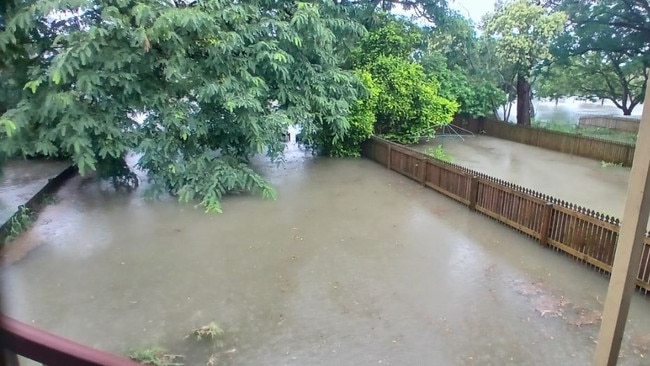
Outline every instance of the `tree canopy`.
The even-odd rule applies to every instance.
[[[414,57],[422,47],[422,30],[414,28],[412,23],[397,19],[387,18],[384,24],[372,30],[361,41],[358,48],[352,52],[351,59],[354,67],[369,73],[379,91],[375,108],[375,132],[388,138],[405,143],[414,143],[423,137],[432,137],[436,128],[450,123],[458,108],[457,102],[447,99],[439,95],[440,85],[434,75],[427,75],[422,65],[416,62]]]
[[[474,26],[470,21],[457,13],[449,12],[444,23],[426,32],[423,51],[419,54],[419,60],[427,74],[435,78],[440,84],[439,94],[448,99],[457,101],[459,105],[459,113],[475,117],[483,117],[495,115],[497,107],[505,103],[507,89],[502,81],[503,66],[497,59],[489,56],[495,52],[489,52],[490,38],[478,36]]]
[[[485,21],[485,32],[495,39],[497,55],[506,62],[514,66],[517,77],[517,124],[530,125],[530,115],[532,94],[530,84],[530,79],[534,70],[552,58],[550,50],[553,41],[563,29],[566,18],[565,14],[561,12],[552,12],[536,4],[531,0],[518,0],[505,4],[498,4],[494,14],[489,15]]]
[[[4,10],[5,28],[0,34],[0,49],[7,57],[1,73],[10,75],[21,94],[19,100],[3,99],[2,104],[7,110],[0,119],[7,128],[0,149],[8,155],[68,156],[82,171],[95,170],[114,172],[124,167],[124,155],[131,151],[141,154],[139,163],[159,191],[169,191],[184,201],[196,200],[209,210],[220,211],[220,196],[238,190],[257,191],[268,197],[274,193],[260,176],[247,167],[246,162],[254,154],[265,153],[272,158],[280,158],[284,145],[278,140],[289,124],[300,123],[309,128],[316,120],[327,125],[334,137],[342,137],[348,124],[347,116],[362,85],[355,75],[339,66],[355,40],[365,34],[364,28],[328,3],[281,2],[261,0],[242,3],[220,0],[189,2],[106,0],[87,1],[77,0],[52,1],[38,0],[30,2],[16,2]],[[144,117],[140,123],[133,119],[138,115]]]
[[[559,62],[556,66],[555,75],[559,77],[564,72],[574,76],[566,81],[573,81],[572,92],[577,96],[588,99],[609,99],[626,115],[630,115],[635,106],[643,101],[650,63],[650,7],[647,0],[623,0],[619,1],[601,0],[595,2],[582,0],[565,0],[557,6],[569,15],[569,23],[566,31],[553,48],[553,53]]]

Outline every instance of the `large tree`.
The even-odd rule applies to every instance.
[[[506,4],[498,3],[494,13],[489,15],[486,19],[484,29],[486,35],[493,38],[497,45],[498,56],[514,66],[516,73],[517,109],[517,123],[523,125],[530,125],[532,104],[532,94],[530,80],[534,72],[546,62],[551,59],[550,46],[555,37],[563,30],[566,19],[565,13],[559,12],[551,12],[543,7],[535,4],[532,0],[517,0]]]
[[[600,50],[621,53],[625,53],[629,56],[635,56],[646,53],[650,50],[650,0],[562,0],[557,8],[568,13],[572,25],[571,29],[579,51]]]
[[[646,0],[600,0],[596,1],[578,0],[564,0],[559,7],[569,14],[569,26],[554,48],[553,53],[560,62],[560,66],[570,71],[574,76],[574,88],[577,95],[586,98],[609,99],[626,115],[631,114],[635,106],[643,101],[650,63],[650,3]]]
[[[458,13],[450,12],[443,23],[426,31],[424,50],[419,54],[419,60],[427,74],[435,78],[440,84],[440,96],[456,101],[460,104],[459,113],[475,117],[498,116],[497,106],[506,105],[506,96],[507,92],[515,89],[510,88],[513,82],[504,82],[509,78],[507,65],[497,59],[491,40],[485,37],[478,37],[473,24],[467,19]]]
[[[300,123],[307,129],[326,124],[333,138],[342,138],[348,125],[347,115],[362,87],[357,76],[339,66],[356,39],[364,34],[364,29],[329,2],[304,2],[264,0],[237,2],[222,0],[187,1],[125,0],[17,0],[0,10],[0,51],[3,55],[0,78],[11,79],[21,94],[15,101],[0,94],[0,105],[7,109],[0,121],[6,128],[0,141],[0,151],[10,155],[68,156],[83,172],[96,169],[110,175],[129,173],[123,158],[129,151],[140,154],[139,166],[146,170],[156,190],[170,192],[184,201],[195,200],[210,210],[220,211],[220,196],[233,191],[256,191],[272,196],[272,190],[263,179],[245,164],[252,155],[262,153],[278,159],[284,149],[278,138],[289,124]],[[144,118],[139,123],[133,118],[138,115]]]
[[[574,70],[566,65],[561,65],[556,63],[543,67],[535,81],[533,88],[534,88],[536,97],[544,99],[554,100],[557,106],[559,99],[578,95],[575,89],[575,81],[576,77],[572,73]]]
[[[644,61],[642,57],[630,57],[623,53],[600,51],[588,51],[582,54],[572,56],[566,61],[552,66],[555,71],[548,80],[551,84],[545,84],[546,89],[542,91],[566,95],[570,91],[571,95],[592,100],[609,100],[626,115],[631,115],[636,106],[643,102],[645,89],[648,79],[648,63]]]

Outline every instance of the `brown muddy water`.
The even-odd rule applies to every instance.
[[[563,200],[622,219],[629,176],[630,168],[615,166],[605,166],[599,161],[571,155],[487,136],[475,136],[453,137],[438,137],[425,144],[413,146],[416,150],[424,152],[441,144],[455,164],[550,195]]]
[[[30,160],[11,160],[3,163],[2,170],[0,174],[0,224],[3,223],[14,214],[18,206],[25,203],[47,183],[47,180],[56,176],[69,166],[66,162],[58,161]]]
[[[35,227],[3,252],[2,280],[5,311],[15,318],[88,345],[116,353],[157,344],[185,357],[186,365],[205,365],[211,354],[223,365],[587,365],[591,359],[607,282],[603,276],[515,232],[369,160],[314,158],[290,145],[285,165],[261,164],[261,168],[280,193],[276,201],[244,195],[226,198],[223,215],[207,214],[169,199],[149,203],[139,194],[118,194],[97,184],[72,180],[61,190],[59,202],[43,211]],[[621,358],[622,365],[645,365],[650,354],[650,300],[636,294],[633,301]],[[216,320],[226,332],[221,348],[183,338],[192,329]],[[34,248],[23,256],[11,256],[23,246]]]

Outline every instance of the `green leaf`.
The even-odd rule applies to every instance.
[[[54,70],[52,74],[52,81],[56,84],[58,85],[61,81],[61,72],[58,68],[57,70]]]
[[[35,94],[38,87],[41,83],[41,80],[34,80],[26,83],[23,89],[23,90],[30,89],[33,94]]]
[[[7,136],[11,137],[13,133],[17,128],[14,122],[8,119],[4,118],[0,118],[0,125],[3,125],[5,129]]]

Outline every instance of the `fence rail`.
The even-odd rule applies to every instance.
[[[631,166],[635,150],[635,146],[631,144],[590,137],[540,128],[520,126],[509,123],[488,119],[483,120],[459,116],[454,120],[453,124],[464,128],[474,133],[484,133],[489,136],[503,139],[565,153],[603,161]]]
[[[374,136],[363,145],[362,155],[445,195],[468,206],[472,210],[479,212],[538,240],[542,245],[567,254],[605,273],[610,273],[614,257],[620,226],[618,219],[557,199],[553,197],[488,176],[454,164],[446,163],[404,146]],[[641,265],[637,278],[637,286],[645,293],[650,292],[650,233],[645,236],[643,251],[640,260]]]
[[[52,366],[103,366],[107,365],[124,366],[136,366],[140,364],[126,358],[108,353],[79,344],[33,327],[6,316],[0,314],[0,339],[2,347],[0,351],[4,351],[4,355],[0,353],[0,365],[18,365],[18,359],[17,354],[37,362]]]

